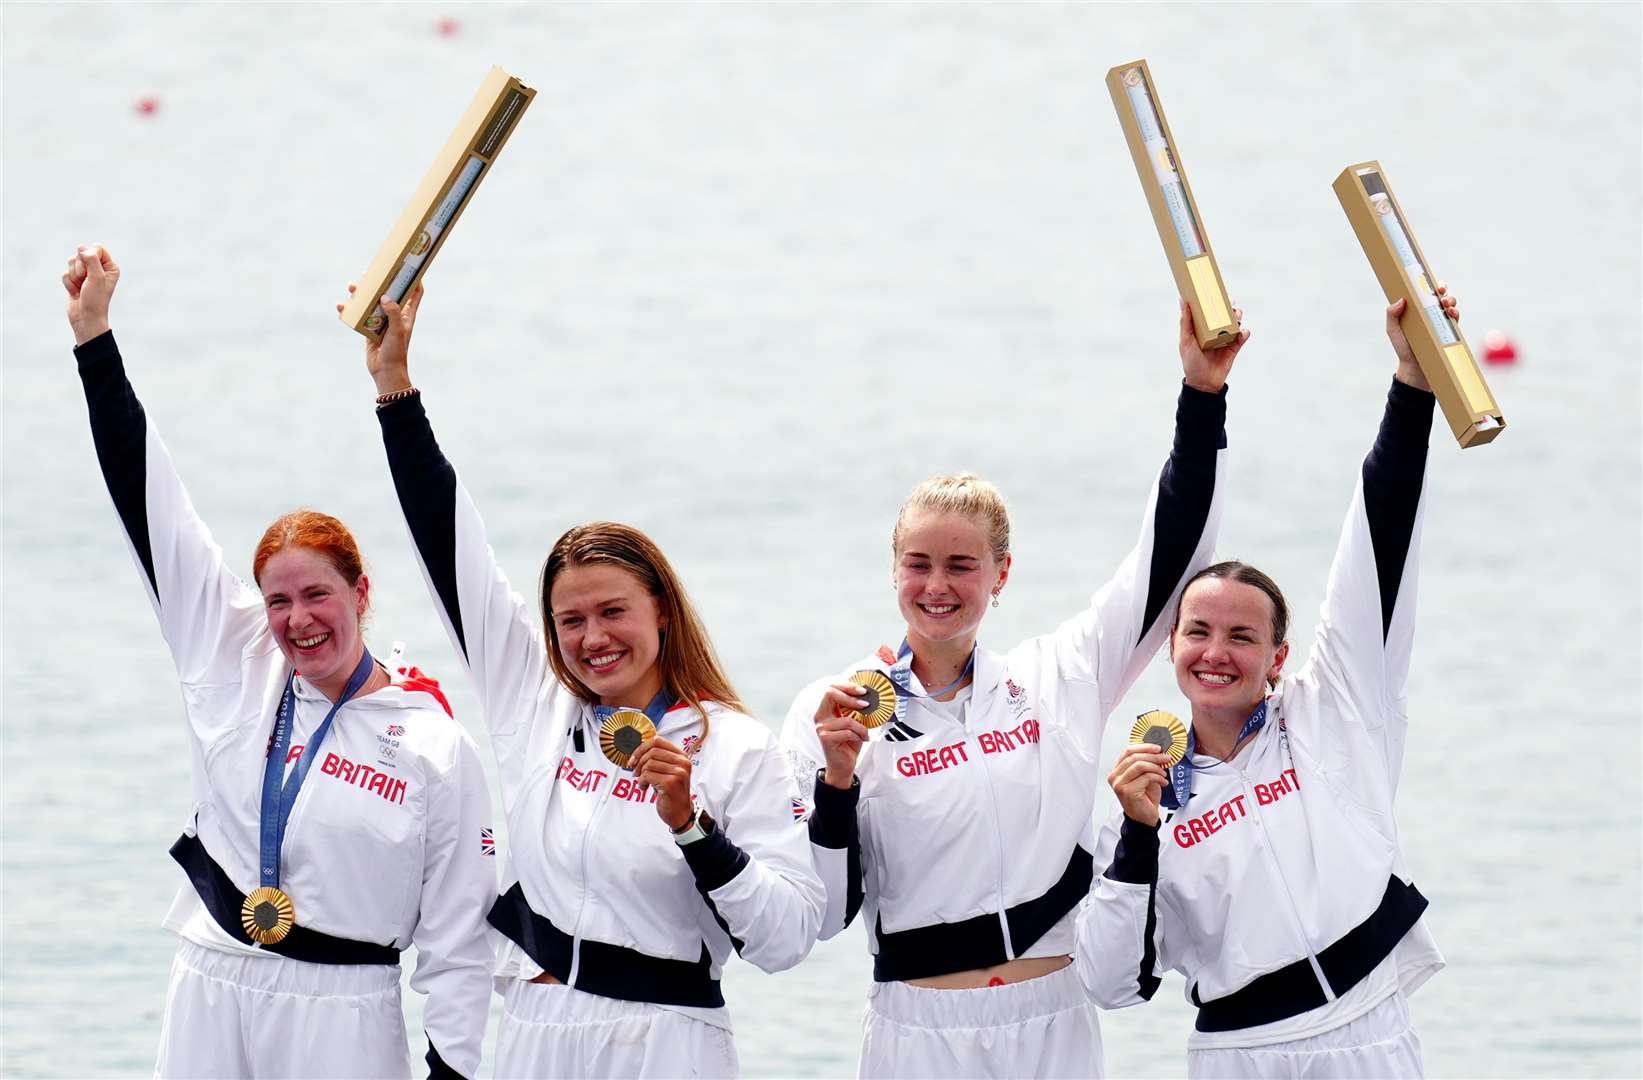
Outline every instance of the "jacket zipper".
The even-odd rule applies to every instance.
[[[590,890],[588,874],[588,853],[593,832],[614,788],[616,778],[611,774],[594,808],[583,834],[580,856],[581,868],[581,898],[573,928],[572,962],[566,984],[574,988],[578,979],[580,963],[581,927]]]
[[[963,729],[971,750],[976,754],[983,774],[986,778],[997,852],[997,884],[998,918],[1007,960],[1014,960],[1016,956],[1009,928],[1005,903],[1005,866],[1004,847],[995,787],[979,743],[971,734],[971,700],[966,700],[962,705]]]
[[[1266,826],[1246,773],[1240,769],[1239,774],[1246,795],[1266,841],[1265,845],[1272,868],[1283,889],[1288,905],[1296,935],[1303,945],[1312,971],[1328,1002],[1334,1002],[1336,997],[1323,971],[1310,941],[1305,933],[1298,909],[1279,862],[1270,832]]]

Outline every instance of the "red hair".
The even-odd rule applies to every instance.
[[[297,510],[281,516],[268,527],[256,548],[253,559],[253,575],[260,587],[260,578],[267,561],[274,555],[288,547],[306,547],[328,560],[350,587],[356,584],[364,572],[363,560],[353,535],[341,521],[329,515],[310,510]]]

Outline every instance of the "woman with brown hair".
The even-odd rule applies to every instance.
[[[739,1067],[718,976],[732,949],[767,972],[785,969],[805,958],[816,938],[823,902],[790,769],[767,729],[745,713],[675,572],[655,544],[633,527],[600,521],[570,529],[551,548],[540,582],[541,629],[506,580],[487,544],[481,519],[438,445],[407,369],[407,347],[423,292],[419,287],[403,308],[384,298],[388,324],[381,343],[366,346],[387,456],[412,539],[455,646],[472,673],[498,763],[515,881],[491,909],[489,920],[505,939],[497,973],[505,985],[496,1064],[497,1076],[661,1076],[734,1074]]]
[[[252,588],[233,574],[191,502],[129,382],[107,318],[120,270],[106,251],[94,245],[79,248],[63,277],[97,458],[181,680],[192,751],[193,810],[172,854],[188,875],[163,925],[178,935],[155,1075],[231,1077],[409,1077],[411,1066],[400,1000],[399,952],[415,944],[419,960],[410,984],[428,995],[424,1016],[431,1076],[476,1076],[489,1006],[489,950],[480,913],[495,887],[494,865],[481,843],[492,822],[485,776],[474,744],[451,718],[436,683],[374,661],[361,632],[371,589],[355,539],[339,520],[310,510],[286,514],[270,525],[255,550]]]
[[[1332,566],[1311,653],[1299,670],[1287,675],[1289,608],[1275,581],[1254,567],[1233,560],[1206,567],[1184,587],[1170,627],[1169,651],[1178,684],[1190,707],[1190,730],[1178,730],[1172,754],[1146,741],[1123,751],[1108,778],[1119,804],[1104,830],[1105,849],[1115,852],[1079,917],[1077,964],[1083,983],[1101,1006],[1114,1009],[1150,1000],[1167,970],[1179,971],[1198,1016],[1187,1044],[1187,1075],[1194,1077],[1419,1077],[1424,1063],[1406,997],[1443,966],[1401,848],[1395,806],[1409,723],[1406,685],[1411,661],[1427,451],[1435,399],[1403,331],[1401,319],[1459,318],[1456,303],[1439,284],[1439,316],[1397,302],[1386,311],[1386,332],[1398,359],[1377,438],[1363,461]]]

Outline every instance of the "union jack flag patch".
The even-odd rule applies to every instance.
[[[405,730],[403,725],[395,724],[387,726],[386,734],[390,736],[402,736]]]
[[[806,803],[799,799],[791,797],[790,802],[794,822],[801,822],[807,820],[810,814],[810,809]]]
[[[496,844],[494,836],[494,832],[492,828],[482,828],[481,832],[480,845],[481,854],[485,856],[494,856],[496,853]]]

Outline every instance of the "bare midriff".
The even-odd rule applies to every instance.
[[[937,976],[908,980],[909,985],[937,989],[977,989],[1023,982],[1048,975],[1069,965],[1072,957],[1066,955],[1048,957],[1017,959],[998,965]]]
[[[548,972],[543,972],[530,980],[531,983],[542,984],[561,985],[563,982]]]

